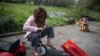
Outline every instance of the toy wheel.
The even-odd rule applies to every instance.
[[[47,53],[47,49],[45,45],[41,44],[42,45],[37,45],[35,49],[36,51],[40,53],[41,56],[45,56]]]

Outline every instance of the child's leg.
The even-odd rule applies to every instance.
[[[81,23],[80,27],[80,31],[83,31],[83,25]]]
[[[33,50],[33,55],[36,56],[40,56],[39,53]]]
[[[31,33],[30,37],[31,41],[31,45],[33,48],[33,52],[34,56],[39,56],[39,53],[35,51],[35,47],[34,49],[35,45],[37,45],[39,40],[39,36],[38,33]]]
[[[90,31],[89,28],[88,23],[86,26],[86,30],[89,31]]]
[[[52,42],[53,37],[54,39],[54,31],[52,27],[49,27],[45,28],[43,32],[41,34],[42,36],[41,37],[45,36],[46,34],[47,36],[47,44],[46,42],[47,46],[48,46],[52,48],[54,48]]]
[[[37,43],[38,45],[39,37],[38,33],[31,33],[30,37],[31,41],[31,46],[34,47]]]

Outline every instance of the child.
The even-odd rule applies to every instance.
[[[88,25],[88,16],[82,16],[84,17],[80,19],[80,22],[84,21],[86,25],[87,23]]]
[[[84,31],[89,31],[88,26],[88,16],[82,16],[84,17],[80,19],[80,20],[81,29],[79,30]]]
[[[54,31],[52,27],[47,27],[46,24],[47,13],[44,8],[40,7],[38,8],[34,11],[34,15],[32,15],[28,18],[23,27],[23,30],[26,31],[26,34],[24,38],[28,38],[31,42],[32,47],[34,47],[34,45],[35,45],[38,38],[38,32],[41,31],[41,37],[45,37],[43,36],[47,35],[47,41],[46,45],[54,49],[54,48],[51,41],[52,39],[53,37],[54,39]],[[39,56],[39,54],[35,51],[34,50],[34,55],[37,56]]]

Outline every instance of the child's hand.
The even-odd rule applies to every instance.
[[[37,32],[38,31],[39,32],[43,31],[43,28],[38,28]]]
[[[43,30],[43,28],[38,28],[38,30]]]

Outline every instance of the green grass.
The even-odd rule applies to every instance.
[[[75,20],[70,21],[71,23],[75,23],[73,22],[77,19],[79,19],[83,16],[82,15],[86,14],[90,16],[88,17],[90,17],[92,21],[99,21],[100,23],[100,12],[90,11],[85,8],[81,7],[78,7],[74,6],[70,8],[57,7],[49,6],[42,6],[47,10],[45,11],[57,12],[61,12],[67,14],[63,17],[55,18],[56,17],[50,18],[51,17],[46,18],[48,19],[48,26],[59,26],[64,25],[70,22],[67,21],[65,20],[70,17],[74,19]],[[23,4],[21,4],[7,3],[0,3],[0,16],[12,16],[14,18],[15,22],[13,23],[15,23],[17,27],[16,30],[22,30],[23,25],[26,20],[29,16],[33,14],[34,10],[39,6],[35,5]],[[66,16],[66,19],[63,19],[65,18]]]
[[[25,20],[31,15],[33,14],[33,11],[39,6],[33,5],[24,4],[20,4],[6,3],[0,3],[1,6],[4,6],[4,13],[7,15],[11,14],[12,15],[16,18],[17,21],[22,20],[22,19]],[[61,8],[61,9],[57,7],[51,7],[53,6],[47,7],[49,6],[44,6],[44,7],[47,11],[51,11],[58,12],[59,11],[60,12],[64,12],[65,10],[65,8]]]
[[[4,13],[7,15],[11,14],[12,15],[17,19],[15,20],[18,20],[23,19],[23,20],[33,13],[33,10],[36,9],[34,8],[38,6],[33,6],[22,4],[17,4],[5,3],[1,3],[0,6],[2,4],[4,7]]]
[[[48,26],[62,26],[66,24],[67,24],[67,23],[66,19],[65,19],[61,17],[59,18],[48,18]]]
[[[4,6],[4,9],[5,9],[4,11],[5,11],[6,14],[8,12],[8,13],[10,12],[10,14],[13,14],[17,18],[20,19],[21,17],[23,17],[23,14],[24,16],[28,17],[29,15],[32,15],[32,13],[33,13],[34,9],[36,9],[38,6],[35,5],[28,5],[28,4],[12,4],[12,3],[0,3],[1,6]],[[52,6],[49,6],[49,7],[48,6],[44,6],[44,7],[47,11],[53,11],[53,12],[65,12],[65,8],[53,7]],[[8,11],[9,11],[9,12]]]
[[[17,28],[16,30],[22,30],[23,25],[24,23],[30,15],[32,15],[34,11],[38,6],[36,5],[22,4],[6,3],[0,3],[0,12],[1,10],[0,16],[9,16],[9,15],[13,16],[17,25],[16,24]],[[48,17],[48,26],[54,26],[63,25],[67,22],[64,22],[63,18],[59,19],[55,18],[50,19],[50,17]],[[45,11],[59,12],[64,12],[65,10],[65,8],[54,7],[50,6],[45,6],[43,7],[47,10]],[[2,9],[3,7],[3,11]]]

